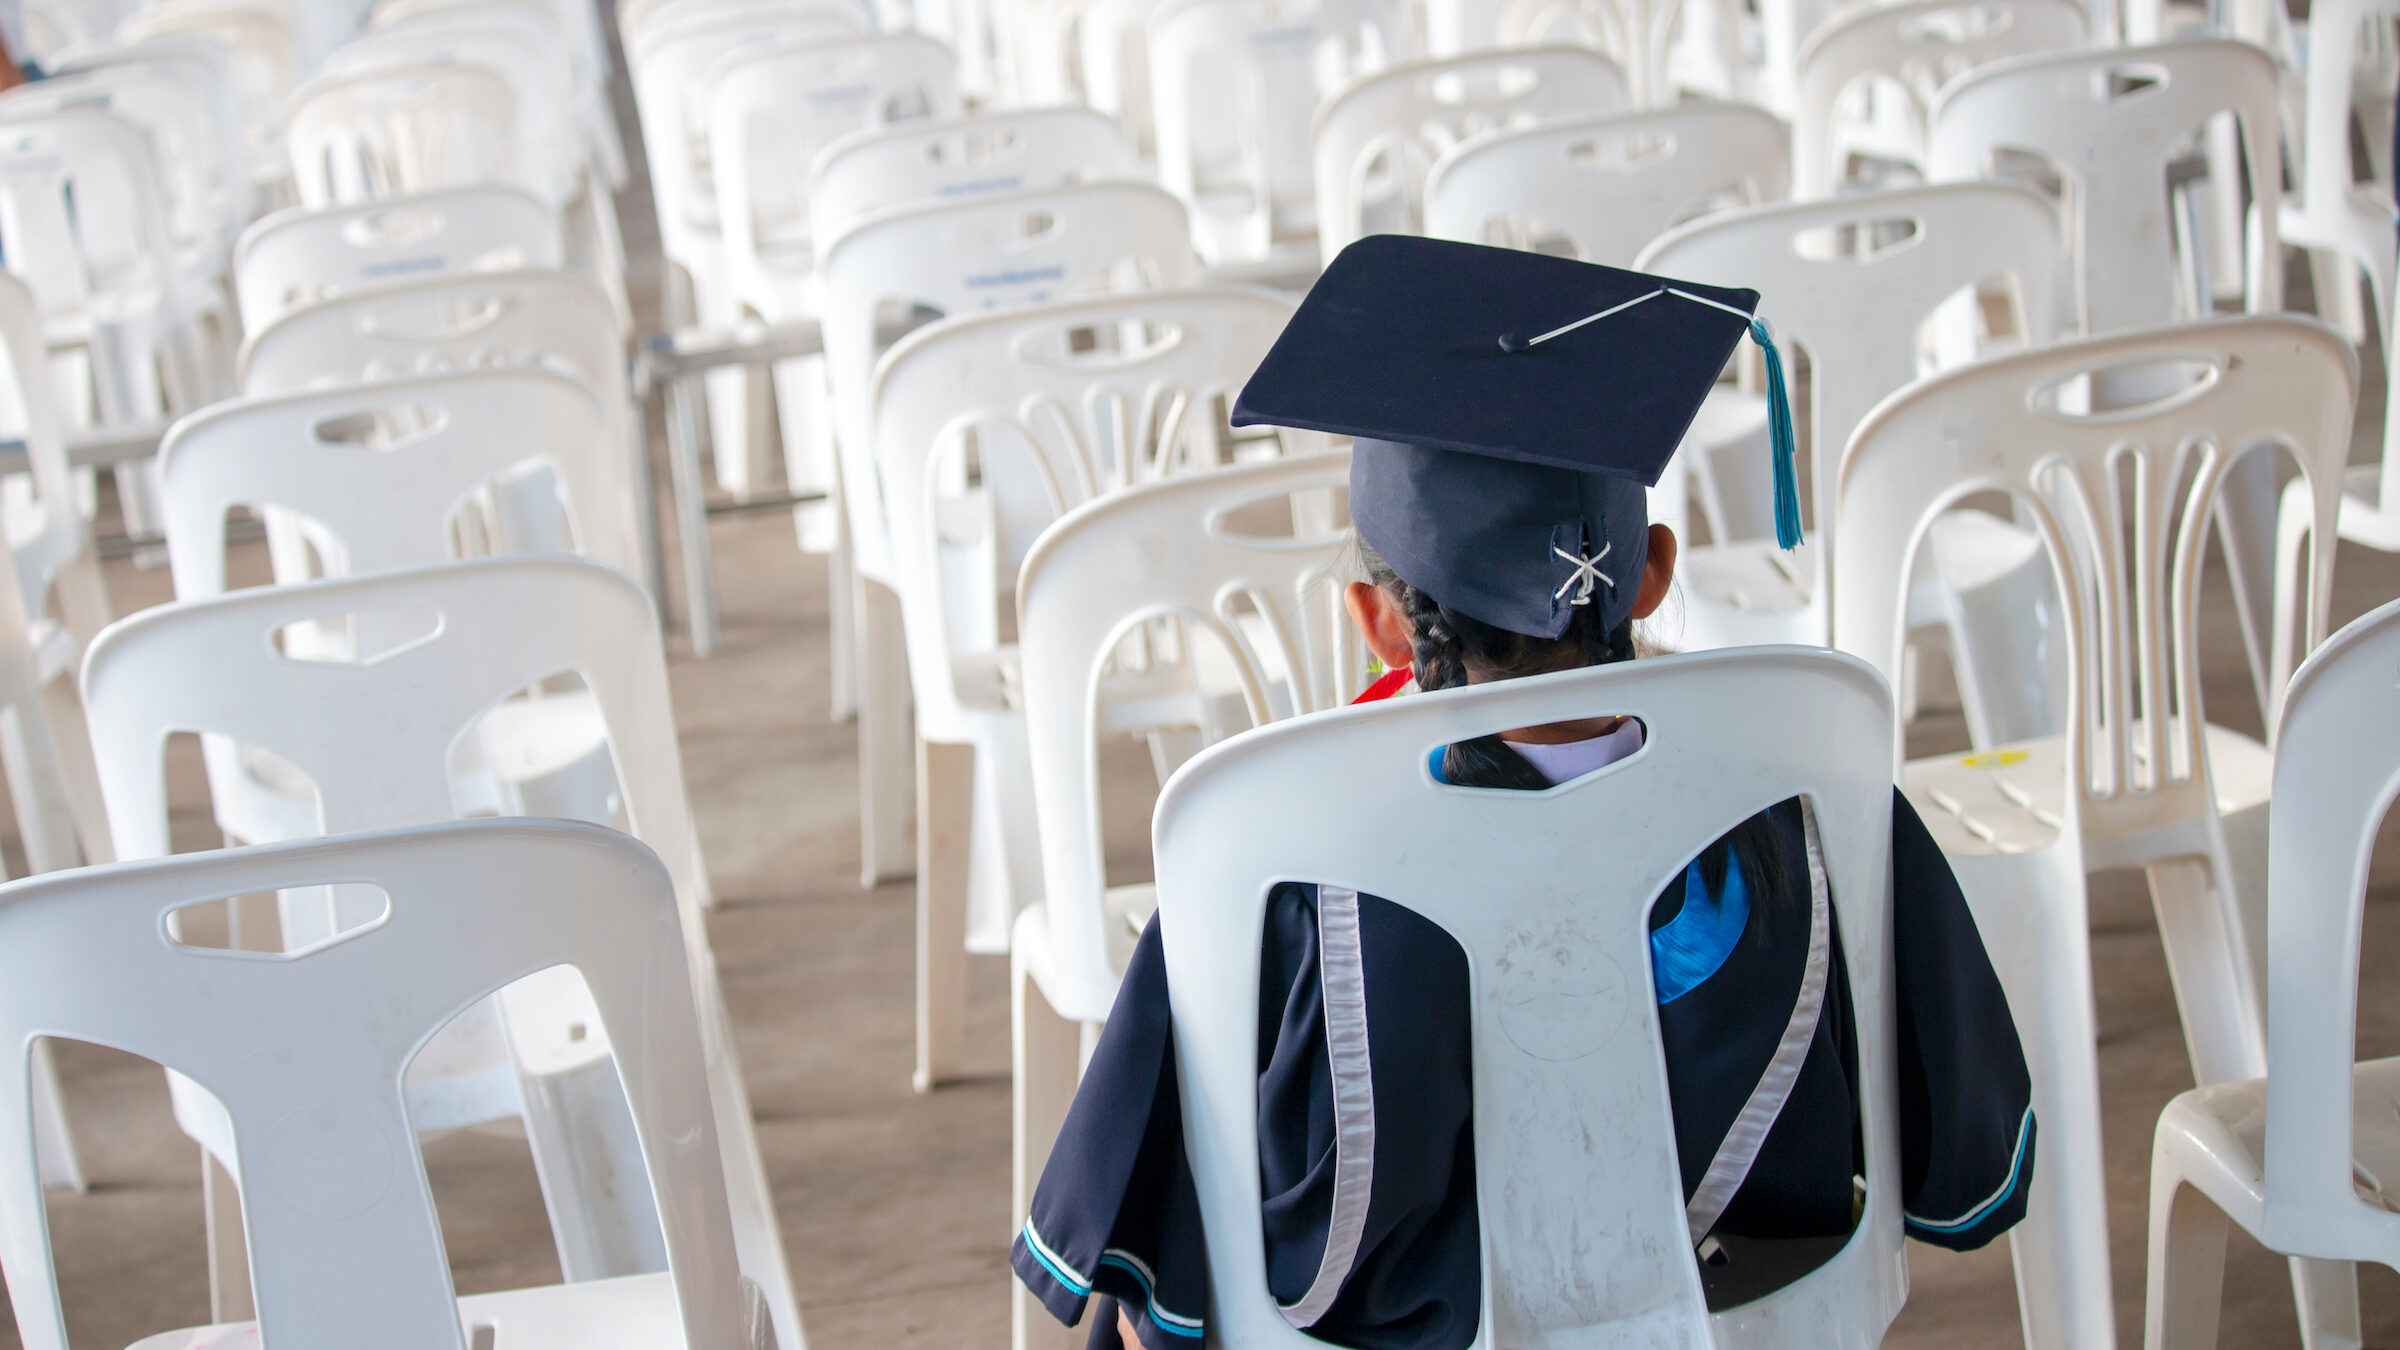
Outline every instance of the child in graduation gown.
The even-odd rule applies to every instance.
[[[1675,535],[1648,522],[1645,496],[1745,329],[1757,296],[1475,245],[1375,236],[1352,246],[1329,268],[1238,401],[1234,419],[1353,435],[1351,501],[1367,578],[1348,587],[1349,614],[1383,661],[1429,690],[1633,658],[1632,623],[1658,608],[1673,581]],[[1388,1350],[1458,1350],[1478,1331],[1481,1287],[1473,1150],[1467,960],[1432,922],[1376,896],[1291,882],[1267,903],[1258,1032],[1260,1158],[1269,1283],[1289,1323],[1335,1345]],[[1185,1158],[1160,930],[1145,930],[1011,1253],[1015,1270],[1055,1316],[1073,1325],[1096,1297],[1092,1344],[1115,1345],[1125,1327],[1151,1350],[1193,1345],[1203,1333],[1208,1283],[1197,1198]],[[1904,1210],[1909,1235],[1953,1249],[1983,1246],[2022,1217],[2036,1140],[2027,1073],[2004,998],[1946,860],[1905,801],[1894,792],[1893,896]],[[1813,910],[1805,813],[1794,799],[1736,826],[1658,897],[1651,915],[1652,967],[1687,1202],[1779,1051],[1809,964]],[[1796,1079],[1729,1198],[1692,1217],[1711,1305],[1728,1307],[1788,1283],[1837,1251],[1854,1227],[1863,1186],[1855,1043],[1837,938]],[[1437,750],[1430,771],[1459,786],[1538,790],[1601,768],[1642,745],[1638,722],[1605,718],[1517,730]]]

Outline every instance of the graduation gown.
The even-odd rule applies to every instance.
[[[1456,1350],[1474,1339],[1481,1291],[1471,1114],[1468,970],[1464,951],[1433,923],[1377,897],[1293,882],[1270,894],[1263,945],[1258,1048],[1262,1191],[1270,1287],[1290,1320],[1324,1341],[1369,1350]],[[1012,1249],[1013,1268],[1056,1317],[1072,1326],[1097,1296],[1093,1344],[1116,1345],[1115,1304],[1121,1302],[1149,1350],[1197,1343],[1208,1294],[1199,1207],[1186,1160],[1163,956],[1155,919],[1138,942],[1116,1002]],[[1894,792],[1893,891],[1903,1203],[1908,1235],[1956,1250],[1983,1246],[2022,1217],[2036,1142],[2027,1072],[2004,998],[1947,862],[1906,801]],[[1712,893],[1696,861],[1653,909],[1652,954],[1679,1157],[1688,1200],[1776,1049],[1801,986],[1812,924],[1803,828],[1797,800],[1768,811],[1792,894],[1754,897],[1737,861]],[[1855,1105],[1856,1043],[1836,932],[1825,1002],[1800,1073],[1754,1164],[1703,1245],[1702,1276],[1713,1306],[1730,1306],[1789,1282],[1838,1250],[1854,1225],[1864,1161]],[[1372,1081],[1372,1180],[1365,1203],[1334,1202],[1342,1166],[1336,1131],[1359,1129],[1337,1101],[1333,1076],[1364,1063]]]

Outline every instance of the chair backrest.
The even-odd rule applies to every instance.
[[[202,735],[212,781],[242,772],[233,745],[265,749],[306,774],[315,787],[317,824],[327,834],[428,824],[462,814],[453,792],[452,749],[496,703],[554,676],[580,676],[600,713],[630,832],[659,854],[695,917],[706,887],[679,760],[661,637],[647,597],[630,577],[593,561],[553,556],[489,559],[288,586],[254,588],[146,609],[106,629],[87,654],[82,680],[101,785],[119,858],[154,857],[170,852],[164,755],[168,736],[186,732]],[[276,636],[288,627],[381,617],[405,619],[417,635],[365,662],[309,659],[279,651]]]
[[[2356,357],[2343,339],[2316,320],[2278,315],[2245,317],[2090,339],[2001,357],[1914,383],[1871,411],[1852,438],[1836,485],[1835,644],[1895,674],[1900,668],[1909,568],[1936,515],[1965,496],[1995,489],[2015,496],[2048,550],[2064,612],[2068,655],[2070,787],[2089,858],[2110,839],[2214,819],[2205,759],[2199,665],[2200,581],[2216,494],[2235,456],[2265,446],[2289,451],[2308,486],[2316,541],[2332,540],[2358,380]],[[2304,651],[2324,638],[2334,550],[2320,541],[2309,560]],[[2121,374],[2152,393],[2148,402],[2095,410],[2087,390]]]
[[[139,7],[117,26],[116,39],[129,44],[167,37],[198,37],[224,50],[232,72],[246,138],[255,157],[272,154],[281,141],[282,105],[299,81],[304,66],[302,37],[288,12],[273,3],[246,3],[242,0],[164,0]]]
[[[640,39],[640,52],[628,52],[644,148],[664,244],[670,259],[686,263],[701,238],[717,228],[717,202],[710,163],[707,73],[721,57],[740,49],[859,35],[855,17],[849,6],[779,6],[768,8],[719,7],[690,14],[665,16]]]
[[[98,296],[124,293],[130,307],[159,304],[173,293],[176,280],[173,237],[153,145],[140,126],[107,112],[74,111],[0,122],[0,238],[6,239],[6,268],[30,287],[46,317],[81,314]]]
[[[1995,182],[1908,188],[1825,201],[1763,206],[1712,215],[1670,232],[1643,251],[1635,268],[1699,282],[1755,287],[1778,342],[1795,345],[1809,357],[1808,426],[1815,534],[1810,539],[1820,569],[1833,552],[1834,486],[1842,451],[1859,422],[1875,404],[1921,374],[1924,331],[1946,304],[1959,305],[1962,291],[1998,280],[2012,300],[2019,341],[2043,345],[2055,332],[2054,286],[2063,252],[2055,209],[2047,199],[2029,189]]]
[[[878,25],[871,0],[626,0],[615,9],[616,24],[630,65],[636,49],[653,33],[694,13],[744,7],[760,9],[779,8],[792,12],[816,10],[831,11],[851,32],[873,31]]]
[[[1306,8],[1275,0],[1163,0],[1150,18],[1149,69],[1160,182],[1193,208],[1195,238],[1209,262],[1264,260],[1279,240],[1316,238],[1311,124],[1319,101],[1353,78],[1381,69],[1407,54],[1407,15],[1403,0],[1316,0]]]
[[[1305,1347],[1316,1343],[1286,1323],[1266,1285],[1258,1156],[1259,937],[1265,900],[1276,883],[1300,879],[1378,895],[1439,925],[1462,947],[1470,971],[1476,1190],[1484,1252],[1482,1345],[1633,1344],[1701,1350],[1718,1346],[1691,1248],[1646,938],[1651,901],[1709,844],[1750,815],[1795,795],[1813,806],[1847,973],[1858,1044],[1866,1184],[1864,1217],[1843,1251],[1805,1279],[1736,1311],[1744,1344],[1876,1346],[1904,1297],[1889,897],[1894,722],[1889,688],[1864,664],[1820,649],[1753,648],[1646,660],[1429,694],[1277,724],[1204,750],[1166,785],[1153,820],[1160,917],[1190,1155],[1209,1253],[1210,1332],[1228,1345]],[[1459,788],[1434,783],[1426,766],[1434,747],[1505,729],[1606,714],[1634,715],[1648,730],[1644,748],[1610,768],[1542,793]]]
[[[423,567],[454,557],[454,517],[478,492],[538,464],[554,473],[576,552],[636,574],[639,545],[618,526],[617,503],[630,491],[591,389],[571,376],[539,368],[469,369],[297,394],[232,399],[177,422],[161,445],[160,472],[168,551],[178,597],[192,600],[226,591],[227,512],[234,507],[288,511],[309,520],[326,575],[342,576]],[[495,551],[528,552],[526,541],[496,540]]]
[[[778,268],[805,275],[812,257],[811,165],[820,151],[846,135],[885,124],[958,115],[961,107],[956,64],[948,47],[917,33],[841,37],[736,48],[718,59],[706,72],[706,125],[720,234],[735,277],[760,269],[762,252],[773,251]]]
[[[1010,572],[1042,529],[1074,507],[1136,484],[1218,468],[1229,436],[1219,416],[1283,331],[1291,303],[1258,291],[1158,291],[951,318],[904,338],[878,365],[872,405],[873,465],[891,538],[890,577],[902,598],[920,724],[935,738],[956,721],[958,665],[998,648],[1002,627],[995,599],[1012,590]],[[970,486],[968,458],[981,470]]]
[[[2234,39],[2200,39],[2152,46],[2015,58],[1973,70],[1946,88],[1933,107],[1928,154],[1930,176],[1938,179],[1985,178],[2002,151],[2029,151],[2061,165],[2067,174],[2067,226],[2076,264],[2075,322],[2085,332],[2102,333],[2158,324],[2204,312],[2210,297],[2181,296],[2169,172],[2180,146],[2217,115],[2231,113],[2239,124],[2246,177],[2254,207],[2249,213],[2247,308],[2260,313],[2281,307],[2281,268],[2277,221],[2281,177],[2277,69],[2264,50]]]
[[[808,195],[811,235],[829,241],[870,214],[887,208],[1066,185],[1077,182],[1139,179],[1144,173],[1116,121],[1084,107],[1041,107],[975,113],[953,118],[928,119],[858,130],[822,149],[811,166]]]
[[[0,119],[46,116],[69,110],[106,111],[141,126],[152,138],[171,228],[178,241],[195,249],[200,257],[219,261],[250,211],[255,192],[238,123],[231,123],[230,88],[219,69],[186,42],[147,43],[144,58],[93,66],[16,87],[0,100]]]
[[[481,10],[437,11],[405,25],[381,27],[352,39],[329,56],[320,74],[331,75],[427,64],[465,64],[500,75],[510,86],[515,115],[511,123],[515,138],[512,162],[522,180],[553,204],[564,205],[578,192],[588,155],[575,120],[577,86],[571,51],[563,29],[554,16],[523,4],[495,3]]]
[[[572,272],[529,268],[386,283],[341,294],[285,314],[246,339],[240,359],[240,385],[246,394],[287,393],[319,386],[475,365],[546,364],[567,369],[590,384],[613,422],[630,407],[624,355],[613,307],[596,282]]]
[[[2391,1249],[2400,1218],[2358,1195],[2353,1111],[2360,945],[2369,871],[2380,826],[2400,788],[2400,768],[2391,699],[2394,669],[2400,666],[2400,602],[2384,605],[2335,633],[2295,674],[2285,692],[2273,774],[2278,804],[2269,823],[2268,1057],[2263,1240],[2277,1251],[2334,1257]]]
[[[1309,529],[1302,499],[1329,496],[1348,485],[1348,452],[1300,455],[1139,486],[1079,506],[1046,530],[1019,574],[1019,655],[1035,802],[1043,849],[1043,895],[1052,943],[1044,995],[1061,1016],[1084,1021],[1105,1020],[1132,934],[1113,934],[1107,910],[1099,749],[1110,732],[1104,706],[1112,660],[1163,622],[1178,625],[1188,662],[1197,644],[1218,643],[1229,660],[1250,725],[1342,706],[1365,659],[1340,603],[1353,535],[1347,523],[1328,519]],[[1293,508],[1293,531],[1272,536],[1245,533],[1243,511],[1289,501]]]
[[[243,232],[234,254],[233,282],[244,331],[255,333],[290,311],[348,291],[398,280],[523,268],[563,268],[563,238],[558,213],[521,187],[492,183],[412,195],[407,198],[317,209],[292,207],[258,220]]]
[[[1896,95],[1916,137],[1923,138],[1925,112],[1942,86],[1972,68],[2003,58],[2081,48],[2087,41],[2085,8],[2077,0],[1913,0],[1909,3],[1859,8],[1836,15],[1806,36],[1798,51],[1794,103],[1794,196],[1808,199],[1833,195],[1845,181],[1841,119],[1857,93],[1872,84],[1880,97]]]
[[[0,1208],[6,1213],[4,1261],[20,1334],[29,1348],[61,1350],[68,1344],[34,1150],[27,1060],[40,1036],[71,1038],[146,1057],[202,1084],[228,1111],[243,1182],[242,1216],[263,1343],[466,1349],[467,1344],[401,1081],[409,1062],[453,1017],[505,984],[560,965],[580,972],[607,1030],[662,1227],[687,1344],[727,1350],[747,1344],[722,1164],[673,890],[657,861],[636,842],[602,828],[549,820],[460,822],[422,829],[200,854],[45,875],[0,887],[0,1030],[15,1066],[0,1079]],[[317,949],[282,958],[186,946],[168,936],[176,910],[212,899],[331,883],[375,886],[387,899],[384,918]]]
[[[1621,111],[1628,103],[1623,75],[1609,59],[1587,48],[1558,47],[1475,53],[1441,60],[1406,63],[1369,76],[1328,97],[1315,118],[1314,177],[1321,255],[1329,260],[1351,241],[1370,233],[1414,233],[1421,222],[1424,176],[1433,161],[1459,142],[1481,133],[1563,117]],[[1377,202],[1367,201],[1370,182],[1380,185]]]
[[[629,483],[642,454],[616,309],[600,285],[577,273],[531,268],[397,282],[355,290],[288,313],[246,339],[239,364],[240,387],[246,395],[270,395],[469,367],[534,365],[571,373],[590,386],[602,410],[605,450],[622,457],[619,482]],[[642,539],[639,493],[627,492],[597,508],[614,513],[614,521],[586,516],[582,524]]]
[[[891,585],[890,541],[874,452],[874,367],[883,350],[878,324],[894,309],[907,316],[916,307],[955,317],[1104,293],[1191,285],[1198,275],[1182,203],[1153,185],[1118,182],[1009,193],[948,203],[897,208],[870,216],[822,248],[823,342],[836,408],[843,490],[855,565],[863,575]]]
[[[485,66],[457,61],[425,61],[322,74],[295,90],[286,108],[285,138],[301,205],[316,207],[398,197],[440,188],[487,182],[521,182],[538,189],[521,157],[518,98],[507,77]]]
[[[1676,101],[1665,70],[1668,50],[1678,15],[1689,7],[1676,0],[1495,0],[1488,27],[1496,46],[1517,47],[1551,44],[1585,46],[1606,53],[1625,71],[1635,107],[1665,106]]]
[[[1666,110],[1577,118],[1479,136],[1450,151],[1432,169],[1426,185],[1426,233],[1432,237],[1530,247],[1547,235],[1563,236],[1583,261],[1626,267],[1646,244],[1672,226],[1714,208],[1781,200],[1788,186],[1788,136],[1784,124],[1763,110],[1736,104],[1697,103]]]

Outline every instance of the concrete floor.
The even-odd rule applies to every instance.
[[[912,891],[906,882],[859,890],[852,732],[825,717],[827,656],[823,560],[800,556],[781,513],[721,516],[711,529],[724,599],[725,643],[713,660],[693,661],[677,635],[672,672],[686,770],[719,903],[710,925],[813,1347],[997,1347],[1006,1343],[1008,1061],[1004,961],[972,960],[965,1082],[925,1097],[909,1090]],[[156,1068],[116,1053],[70,1044],[60,1055],[91,1190],[50,1197],[50,1219],[74,1344],[111,1347],[208,1318],[196,1149],[175,1130]],[[2096,877],[2092,892],[2119,1341],[2139,1343],[2149,1141],[2158,1109],[2191,1080],[2140,875]],[[424,1148],[459,1290],[469,1292],[555,1280],[558,1270],[522,1135],[496,1127],[429,1138]],[[1968,1350],[2017,1345],[2014,1283],[2005,1246],[1960,1256],[1911,1245],[1912,1298],[1888,1344]],[[2400,1054],[2400,851],[2383,851],[2369,907],[2361,1054]],[[2224,1345],[2297,1346],[2283,1264],[2236,1234],[2229,1264]],[[2237,641],[2223,622],[2206,645],[2208,709],[2219,722],[2257,733]],[[2400,558],[2343,547],[2336,622],[2400,593]],[[647,196],[638,187],[622,202],[644,327],[655,327],[658,255]],[[2378,1269],[2364,1275],[2370,1345],[2400,1346],[2400,1279]],[[1112,854],[1139,859],[1149,786],[1129,754],[1110,817],[1129,831]],[[177,762],[178,845],[205,848],[213,837],[195,761]],[[113,563],[109,580],[120,613],[168,599],[166,574]],[[1956,719],[1930,716],[1911,738],[1918,754],[1964,745]],[[2382,391],[2371,375],[2361,452],[2375,443]],[[2221,583],[2203,606],[2214,617],[2231,610]],[[0,1347],[16,1346],[13,1322],[0,1327]]]

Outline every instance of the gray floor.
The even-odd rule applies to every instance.
[[[685,765],[720,906],[710,921],[810,1336],[816,1347],[1000,1347],[1005,1341],[1008,1062],[1003,961],[973,961],[965,1082],[924,1098],[909,1091],[911,891],[906,883],[859,890],[851,733],[825,717],[826,640],[823,562],[797,555],[787,519],[771,513],[721,517],[711,531],[724,590],[725,646],[707,663],[675,649],[673,676]],[[51,1198],[51,1225],[75,1344],[105,1348],[207,1318],[196,1149],[174,1130],[157,1070],[114,1053],[70,1045],[61,1058],[92,1189]],[[2140,876],[2095,879],[2094,933],[2120,1340],[2138,1344],[2149,1138],[2159,1107],[2191,1081]],[[468,1292],[556,1279],[544,1217],[521,1136],[495,1128],[433,1137],[425,1147],[459,1288]],[[1912,1247],[1913,1296],[1889,1344],[1962,1350],[2017,1344],[2014,1285],[2005,1246],[1965,1256]],[[2400,1053],[2399,851],[2385,851],[2370,906],[2361,1053]],[[2297,1346],[2283,1265],[2236,1234],[2229,1272],[2224,1345]],[[2400,593],[2400,558],[2343,547],[2337,622]],[[2256,732],[2237,643],[2226,629],[2208,643],[2207,707],[2219,721]],[[624,201],[640,305],[654,322],[657,254],[646,195]],[[2380,1270],[2366,1274],[2370,1345],[2400,1345],[2400,1281]],[[196,764],[178,762],[178,842],[200,848],[211,838]],[[110,579],[120,612],[167,599],[166,575],[115,564]],[[1138,854],[1145,787],[1129,755],[1112,820],[1134,823],[1122,853]],[[1921,753],[1963,744],[1954,721],[1933,716],[1914,739]],[[2230,608],[2221,585],[2206,600],[2212,616]],[[2379,387],[2362,417],[2378,427]]]

